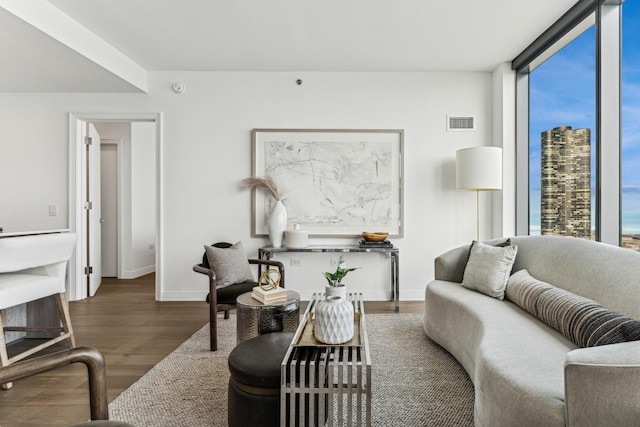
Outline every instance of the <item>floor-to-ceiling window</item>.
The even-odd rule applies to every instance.
[[[623,247],[640,250],[640,0],[627,0],[622,6],[622,157],[621,173],[622,187],[621,203],[622,207],[622,231],[621,242]]]
[[[563,235],[592,239],[595,222],[592,217],[595,185],[595,107],[596,103],[595,80],[595,25],[590,26],[529,73],[529,109],[529,189],[530,209],[529,220],[530,234]]]
[[[580,0],[512,61],[516,74],[517,112],[516,116],[517,164],[516,228],[518,234],[545,234],[594,239],[614,244],[622,244],[622,222],[621,159],[633,152],[632,138],[625,146],[625,152],[621,154],[621,91],[620,87],[621,0]],[[630,166],[625,176],[629,176],[629,189],[636,188],[640,198],[640,174]],[[640,200],[625,199],[625,206],[638,205],[638,236],[640,240]],[[637,22],[634,34],[627,37],[638,39]],[[636,113],[640,116],[640,103],[635,103]],[[640,73],[640,62],[636,62],[635,73]],[[640,0],[626,0],[637,4]],[[639,177],[637,182],[633,181],[634,175]],[[637,141],[640,151],[640,137]]]

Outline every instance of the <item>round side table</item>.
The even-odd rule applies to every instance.
[[[264,304],[252,298],[250,292],[242,294],[237,298],[237,345],[248,339],[264,334],[274,332],[295,332],[299,324],[299,314],[300,296],[298,292],[287,290],[287,300],[273,303]]]

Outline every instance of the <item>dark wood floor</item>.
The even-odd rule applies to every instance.
[[[158,302],[154,300],[154,275],[149,275],[138,279],[128,280],[105,279],[96,296],[85,300],[70,303],[71,318],[77,339],[77,345],[98,348],[105,357],[107,366],[109,401],[113,399],[141,377],[153,366],[165,357],[208,321],[208,306],[203,302]],[[89,416],[86,370],[83,365],[78,364],[15,382],[11,390],[0,390],[0,427],[49,426],[66,426],[86,420]],[[366,313],[395,313],[392,302],[365,302]],[[401,302],[400,313],[422,313],[425,308],[423,302]]]

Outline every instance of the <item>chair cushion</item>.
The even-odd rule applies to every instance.
[[[223,287],[247,281],[255,281],[255,279],[249,265],[246,254],[241,241],[228,248],[218,248],[213,246],[205,245],[205,250],[210,268],[215,272],[217,285],[219,287]]]
[[[216,293],[217,297],[217,304],[235,304],[238,296],[244,293],[252,291],[253,287],[257,286],[257,282],[251,281],[248,281],[221,288],[218,288]],[[206,300],[209,304],[210,301],[210,297],[208,293]]]
[[[64,281],[57,277],[31,274],[7,273],[2,273],[0,276],[0,309],[4,309],[59,293],[65,292],[65,286]]]
[[[294,332],[273,332],[249,339],[238,345],[229,355],[228,363],[231,376],[241,383],[251,386],[266,388],[280,388],[281,364],[294,336]]]

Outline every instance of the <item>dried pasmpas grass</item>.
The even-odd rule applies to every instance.
[[[267,175],[263,178],[257,177],[251,177],[243,179],[242,183],[245,188],[254,189],[258,189],[263,190],[269,193],[273,196],[275,200],[281,200],[280,195],[276,184],[273,180],[271,176]]]

